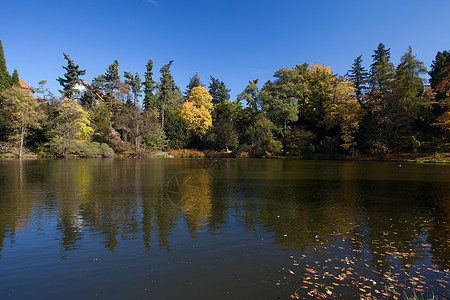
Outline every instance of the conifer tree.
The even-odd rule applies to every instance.
[[[78,65],[76,65],[73,61],[67,54],[63,53],[64,57],[67,61],[67,66],[62,66],[66,71],[64,78],[60,77],[56,79],[64,89],[59,91],[66,97],[71,97],[77,91],[73,89],[75,85],[81,82],[80,77],[81,76],[86,74],[86,70],[80,70]]]
[[[211,81],[208,88],[209,88],[209,92],[212,97],[212,103],[216,105],[220,103],[224,103],[225,101],[230,99],[230,94],[229,94],[231,90],[226,88],[226,86],[224,82],[211,76],[210,75]]]
[[[394,66],[390,61],[390,48],[386,49],[384,44],[380,43],[372,56],[373,62],[370,67],[371,67],[370,81],[371,83],[372,89],[377,89],[384,93],[390,89],[390,84],[394,78],[395,74],[395,70]]]
[[[181,93],[180,89],[176,86],[172,74],[171,76],[170,68],[174,60],[171,60],[170,62],[162,67],[160,71],[161,74],[160,83],[158,86],[158,95],[157,108],[160,113],[161,119],[161,126],[164,130],[164,120],[165,112],[168,107],[172,105],[178,105],[181,98]]]
[[[156,108],[156,103],[157,99],[155,94],[154,93],[156,85],[155,81],[153,79],[153,62],[150,58],[146,66],[146,73],[144,74],[145,78],[144,83],[143,81],[144,89],[144,93],[143,106],[146,110],[150,108]]]
[[[105,84],[105,94],[110,95],[112,95],[117,88],[117,81],[120,80],[119,71],[119,63],[117,59],[116,59],[113,64],[110,65],[107,70],[104,76]]]
[[[192,90],[192,89],[196,87],[201,86],[203,87],[203,85],[200,79],[198,72],[194,75],[194,76],[189,78],[190,80],[187,86],[185,91],[185,95],[184,99],[187,100],[189,94]]]
[[[13,86],[15,86],[19,87],[20,85],[19,79],[19,75],[17,69],[14,69],[13,74],[11,78],[11,82]]]
[[[141,96],[142,90],[142,85],[141,80],[138,73],[136,71],[135,75],[133,75],[129,72],[124,72],[125,82],[127,84],[131,87],[131,91],[133,92],[133,104],[136,105],[139,97]]]
[[[419,112],[426,104],[421,96],[424,90],[423,79],[419,76],[426,74],[427,70],[422,62],[416,59],[416,56],[412,54],[412,48],[410,45],[407,52],[401,57],[401,61],[396,70],[396,82],[398,83],[398,87],[401,99],[405,102],[413,118],[417,118]]]
[[[11,85],[10,75],[9,74],[7,70],[6,61],[4,54],[4,52],[1,40],[0,41],[0,91],[10,87]]]
[[[353,64],[351,70],[349,70],[348,76],[352,81],[352,85],[355,89],[355,92],[357,100],[361,103],[363,103],[363,96],[364,92],[367,87],[368,75],[369,75],[362,64],[362,54],[355,59]]]
[[[450,65],[450,51],[445,51],[441,52],[439,51],[436,55],[435,60],[433,60],[429,73],[430,77],[429,81],[431,88],[437,92],[436,96],[436,100],[438,101],[447,97],[445,94],[438,91],[437,90],[437,87],[442,81],[445,76],[444,69]]]

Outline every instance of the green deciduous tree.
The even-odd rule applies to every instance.
[[[67,66],[62,66],[66,72],[63,77],[56,78],[57,80],[63,88],[60,92],[66,97],[70,97],[77,92],[73,87],[81,82],[80,76],[85,75],[86,70],[80,70],[78,65],[76,65],[73,61],[67,54],[63,53],[64,57],[67,61]]]
[[[162,143],[161,138],[164,139],[163,133],[157,121],[157,115],[156,110],[149,110],[142,111],[140,107],[119,102],[116,111],[117,112],[114,117],[114,122],[116,129],[120,130],[127,134],[131,135],[133,142],[136,154],[140,155],[144,141],[147,139],[153,143],[152,146]],[[157,131],[157,135],[161,137],[156,137],[153,131]]]
[[[253,115],[257,114],[259,110],[259,90],[257,86],[258,82],[258,78],[254,80],[249,82],[248,84],[242,93],[237,96],[239,102],[240,101],[245,100],[250,108]]]
[[[221,150],[225,149],[227,152],[234,149],[238,146],[238,135],[234,126],[234,122],[226,119],[223,119],[213,124],[212,130],[213,140],[217,149]]]
[[[257,156],[268,156],[280,154],[282,151],[282,144],[280,141],[276,140],[273,132],[276,126],[266,117],[262,116],[252,125],[248,128],[246,133],[249,144],[253,147],[255,152]]]
[[[0,93],[0,113],[8,122],[9,132],[10,134],[9,139],[17,143],[19,150],[18,157],[21,158],[23,150],[24,140],[29,130],[33,128],[37,128],[41,126],[40,122],[44,119],[44,115],[38,104],[33,97],[25,93],[23,93],[20,87],[12,87]]]

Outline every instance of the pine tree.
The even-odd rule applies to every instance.
[[[384,44],[380,43],[372,56],[373,62],[370,67],[371,67],[370,81],[371,83],[372,89],[377,89],[384,93],[389,90],[390,90],[392,81],[395,75],[395,70],[394,66],[390,61],[390,48],[386,49]]]
[[[223,81],[221,81],[211,76],[210,75],[211,81],[209,85],[209,92],[212,97],[213,97],[212,102],[212,103],[216,105],[220,103],[224,103],[225,101],[230,99],[230,94],[229,94],[231,90],[226,88],[226,86]]]
[[[165,112],[168,107],[172,105],[180,105],[179,101],[181,97],[181,92],[179,88],[175,84],[173,77],[170,72],[170,68],[174,60],[171,60],[170,62],[162,67],[160,71],[161,74],[160,83],[158,86],[158,92],[157,97],[158,95],[157,108],[160,113],[161,117],[161,126],[164,130],[164,118]]]
[[[121,80],[120,79],[119,72],[119,61],[116,59],[113,64],[112,64],[108,67],[106,72],[104,76],[105,82],[104,93],[110,96],[111,96],[117,88],[118,86],[117,81]]]
[[[446,66],[450,65],[450,51],[446,51],[440,52],[440,51],[436,54],[436,58],[433,61],[431,66],[431,70],[429,72],[430,77],[429,82],[432,89],[436,91],[436,87],[440,84],[444,77],[445,77],[444,70]],[[442,99],[446,98],[446,95],[442,93],[438,92],[437,92],[436,96],[436,100],[438,101]]]
[[[14,69],[13,74],[11,78],[11,82],[13,86],[15,86],[19,87],[20,85],[19,79],[19,75],[17,69]]]
[[[362,54],[355,59],[351,69],[348,76],[352,81],[352,85],[355,89],[355,92],[357,100],[361,103],[363,103],[363,95],[366,88],[367,90],[367,85],[369,73],[367,72],[362,64]]]
[[[9,88],[11,85],[10,75],[9,74],[7,70],[6,61],[4,54],[4,52],[1,40],[0,41],[0,92],[5,89]]]
[[[187,86],[185,91],[185,95],[184,99],[186,100],[187,99],[189,94],[192,90],[195,87],[202,86],[203,88],[203,85],[200,79],[198,72],[194,75],[194,76],[189,78],[190,80]]]
[[[128,84],[131,88],[132,93],[133,91],[133,104],[136,105],[139,97],[141,96],[142,90],[142,84],[138,73],[135,73],[135,75],[133,75],[129,72],[124,72],[125,83]]]
[[[71,97],[76,91],[74,88],[75,85],[81,82],[80,78],[79,77],[86,74],[86,70],[79,70],[79,66],[74,63],[73,61],[67,54],[63,53],[64,57],[67,61],[67,66],[62,66],[66,71],[65,75],[64,73],[64,78],[59,77],[57,80],[63,88],[64,89],[59,91],[66,97]]]
[[[157,99],[155,94],[154,93],[155,88],[156,84],[154,80],[153,79],[153,62],[150,58],[146,66],[146,73],[144,74],[145,78],[144,83],[143,81],[144,89],[144,96],[143,105],[146,110],[150,108],[156,108],[156,103]]]

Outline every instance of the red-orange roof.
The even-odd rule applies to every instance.
[[[31,87],[26,84],[23,80],[19,78],[19,83],[22,88],[31,89]]]

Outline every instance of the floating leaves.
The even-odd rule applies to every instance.
[[[420,243],[422,252],[417,252],[395,240],[396,233],[384,231],[377,236],[388,237],[393,236],[393,240],[381,240],[373,239],[370,244],[362,240],[358,245],[353,238],[345,238],[333,239],[331,243],[318,247],[309,247],[295,257],[291,256],[292,261],[291,268],[283,268],[285,278],[296,280],[298,289],[290,295],[291,299],[302,299],[310,297],[318,299],[331,298],[341,298],[382,299],[386,298],[395,299],[401,299],[410,295],[415,295],[421,299],[426,299],[427,295],[433,295],[433,299],[442,299],[437,295],[447,295],[450,287],[450,270],[442,268],[428,260],[425,254],[431,252],[431,245],[427,243]],[[358,238],[364,237],[364,233],[359,232]]]

